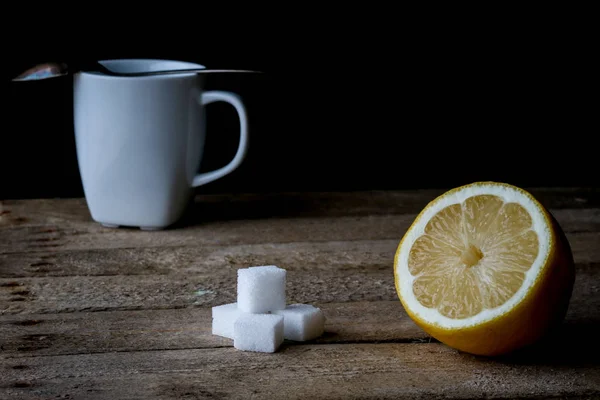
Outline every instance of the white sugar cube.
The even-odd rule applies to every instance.
[[[212,334],[225,337],[231,339],[234,337],[234,324],[237,319],[243,312],[237,308],[237,303],[231,303],[218,306],[212,307]]]
[[[234,324],[234,348],[245,351],[262,352],[266,352],[271,353],[276,352],[279,347],[284,341],[284,317],[279,315],[271,314],[250,314],[244,313],[238,317]]]
[[[289,340],[298,341],[305,341],[314,339],[320,336],[324,333],[325,317],[320,309],[311,305],[305,304],[293,304],[288,306],[283,310],[274,311],[274,314],[280,315],[284,317],[284,338]]]
[[[256,266],[254,267],[238,269],[237,290],[237,303],[240,310],[250,313],[266,313],[278,310],[284,309],[286,305],[286,270],[275,266]]]

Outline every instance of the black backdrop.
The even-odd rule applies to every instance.
[[[264,16],[245,19],[245,23],[199,20],[196,26],[188,19],[170,30],[143,23],[119,31],[115,26],[94,35],[96,26],[84,23],[59,34],[61,41],[52,41],[48,27],[30,23],[22,29],[38,38],[12,37],[4,50],[3,123],[0,145],[0,198],[82,196],[73,141],[71,80],[67,78],[32,83],[12,83],[7,80],[33,63],[56,59],[149,57],[193,61],[212,67],[257,69],[266,72],[259,76],[210,76],[206,89],[232,90],[244,97],[250,116],[250,150],[242,166],[229,176],[198,189],[199,193],[229,192],[331,190],[381,190],[411,188],[450,187],[478,180],[498,180],[524,186],[598,186],[595,136],[598,131],[590,90],[590,53],[586,45],[561,31],[529,27],[516,32],[513,25],[487,33],[454,27],[435,30],[424,25],[411,29],[387,24],[344,24],[336,20],[291,22],[291,18],[274,20]],[[236,150],[238,128],[228,105],[214,104],[208,110],[208,134],[202,171],[225,165]]]

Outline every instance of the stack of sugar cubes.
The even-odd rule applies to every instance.
[[[311,340],[322,335],[324,331],[325,317],[320,309],[308,304],[296,304],[286,305],[286,270],[275,266],[256,266],[237,270],[237,302],[213,307],[212,312],[212,334],[232,339],[234,348],[245,351],[264,352],[276,352],[284,340],[301,341]]]

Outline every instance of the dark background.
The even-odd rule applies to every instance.
[[[4,46],[3,123],[0,145],[0,198],[57,197],[83,196],[74,147],[72,120],[72,83],[69,77],[39,82],[15,83],[8,80],[33,64],[43,61],[140,57],[186,60],[217,68],[247,68],[265,72],[257,76],[209,76],[206,88],[236,91],[244,98],[250,117],[250,149],[242,166],[229,176],[198,189],[198,193],[339,190],[389,190],[409,188],[447,188],[477,180],[499,180],[523,186],[598,186],[595,105],[591,100],[597,96],[591,80],[592,57],[584,26],[566,28],[554,20],[543,27],[529,20],[493,23],[483,18],[476,27],[459,24],[438,25],[426,18],[409,26],[410,16],[381,22],[384,11],[375,18],[309,17],[298,14],[299,22],[292,22],[293,14],[274,10],[278,18],[271,18],[262,12],[228,21],[194,15],[188,20],[171,19],[176,28],[164,29],[154,21],[119,24],[104,20],[100,35],[96,25],[71,23],[39,25],[22,17],[23,31],[32,33],[36,41],[21,35],[9,38]],[[202,171],[218,168],[230,160],[236,150],[238,125],[230,106],[215,103],[208,109],[208,134]]]

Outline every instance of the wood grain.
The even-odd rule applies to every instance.
[[[5,278],[61,276],[148,275],[163,275],[173,273],[207,274],[220,273],[235,274],[236,269],[252,265],[275,264],[296,270],[317,268],[321,270],[334,266],[347,269],[373,267],[389,268],[397,243],[394,239],[373,241],[280,243],[220,246],[202,246],[133,248],[123,249],[104,249],[65,251],[44,254],[34,253],[12,253],[0,255],[0,270]]]
[[[232,345],[231,340],[212,335],[211,328],[211,308],[195,306],[178,309],[147,310],[5,315],[0,317],[0,343],[4,357],[97,353],[101,352],[224,347]],[[431,341],[428,335],[415,325],[405,312],[401,304],[397,299],[385,301],[329,303],[311,303],[322,309],[327,319],[325,334],[313,342],[317,343],[404,342],[424,342]],[[600,270],[595,268],[588,273],[581,274],[576,283],[574,294],[565,321],[563,336],[575,341],[591,339],[600,334],[600,299],[598,281]]]
[[[55,298],[61,296],[60,288],[35,306],[26,307],[22,313],[0,315],[0,343],[5,357],[88,353],[118,351],[218,347],[232,345],[229,340],[211,335],[211,313],[210,306],[235,301],[233,287],[227,299],[212,293],[206,301],[200,301],[192,297],[187,304],[173,293],[165,291],[163,296],[142,299],[137,305],[141,310],[125,310],[135,304],[121,302],[115,299],[103,300],[106,309],[124,311],[84,312],[91,310],[101,310],[98,293],[94,290],[77,312],[69,313],[70,309],[62,309],[63,313],[56,314],[62,305]],[[327,333],[316,343],[373,342],[404,342],[425,341],[429,337],[413,324],[406,315],[395,294],[392,282],[382,280],[379,289],[386,294],[386,300],[358,301],[348,298],[336,280],[322,279],[320,289],[310,288],[303,300],[322,308],[327,318]],[[572,298],[565,322],[569,341],[591,340],[600,334],[600,268],[596,265],[584,264],[578,266],[578,273]],[[363,297],[379,297],[382,293],[373,293],[374,286],[368,283],[358,286],[354,296]],[[75,294],[76,301],[69,295],[64,296],[63,302],[73,304],[83,302],[81,294]],[[114,290],[115,294],[129,289],[130,282],[125,282]],[[362,274],[362,282],[372,282],[372,276]],[[48,314],[32,314],[37,307]],[[179,301],[182,309],[169,309]],[[162,310],[147,310],[150,306],[166,308]],[[9,289],[21,291],[22,287],[16,286]],[[92,290],[90,285],[81,291]],[[334,299],[325,303],[320,299]],[[75,285],[80,285],[81,281],[75,281]]]
[[[31,252],[50,254],[65,250],[79,250],[151,247],[204,246],[304,242],[398,239],[412,221],[413,216],[402,215],[393,217],[382,216],[362,217],[341,217],[333,219],[311,218],[214,221],[179,229],[172,229],[154,232],[149,232],[132,229],[110,229],[94,223],[88,223],[83,226],[53,225],[17,226],[0,231],[0,253]]]
[[[0,277],[7,278],[65,276],[134,275],[168,274],[173,272],[190,273],[211,273],[230,268],[241,268],[250,265],[275,264],[296,270],[302,268],[307,269],[331,267],[349,268],[364,266],[386,268],[391,267],[399,239],[367,240],[318,242],[304,242],[228,245],[180,246],[133,248],[65,250],[40,252],[21,252],[0,254]],[[576,261],[580,263],[591,263],[600,261],[600,232],[576,232],[567,234]]]
[[[194,306],[210,306],[235,301],[237,268],[241,263],[226,264],[221,267],[205,268],[199,261],[192,270],[172,271],[167,274],[149,275],[115,275],[40,277],[29,277],[10,279],[0,279],[0,314],[121,310],[175,308]],[[288,270],[287,291],[289,302],[334,302],[391,300],[396,298],[393,276],[393,245],[380,256],[364,249],[355,251],[360,255],[359,262],[320,263],[306,264],[299,258],[281,266]],[[600,260],[600,250],[597,245],[600,237],[599,233],[582,233],[570,235],[578,268],[578,274],[584,277],[589,274],[595,274]],[[243,265],[265,265],[276,259],[267,257],[252,258],[255,263]],[[381,243],[380,249],[385,249],[386,243]]]
[[[197,196],[196,201],[187,214],[171,233],[192,229],[202,231],[208,226],[213,227],[213,223],[218,223],[248,220],[260,221],[267,220],[307,218],[368,217],[399,215],[411,219],[430,201],[443,192],[442,190],[420,190],[422,191],[326,193],[241,194]],[[5,229],[21,228],[23,233],[33,235],[44,233],[50,234],[42,237],[31,237],[33,244],[37,241],[51,241],[62,234],[103,233],[112,231],[92,222],[85,199],[38,199],[36,200],[8,200],[0,201],[2,212],[0,216],[0,235],[13,236],[14,232],[8,235]],[[544,205],[556,212],[561,209],[600,209],[600,188],[558,188],[554,189],[534,188],[530,190]],[[50,247],[57,243],[36,243]],[[59,226],[63,230],[54,232]]]
[[[144,350],[231,347],[232,340],[213,335],[211,330],[212,316],[210,307],[184,309],[95,312],[84,312],[61,314],[18,315],[0,317],[0,332],[3,354],[5,358],[123,351],[140,351]],[[321,308],[327,319],[324,335],[312,342],[317,343],[402,342],[420,342],[431,341],[428,335],[415,325],[407,316],[398,300],[392,301],[312,304]],[[581,309],[573,311],[576,315]]]
[[[34,291],[41,297],[24,301],[11,301],[17,298],[31,296],[30,289],[22,280],[5,282],[0,288],[5,304],[15,304],[0,315],[0,337],[4,338],[2,345],[5,356],[111,351],[129,349],[139,350],[222,346],[229,343],[210,334],[210,306],[235,301],[235,269],[229,268],[227,272],[209,275],[202,287],[187,285],[198,277],[176,274],[167,279],[163,276],[131,276],[127,277],[109,276],[43,279],[28,279],[27,282],[37,282]],[[406,316],[397,299],[392,280],[384,270],[355,266],[355,272],[350,274],[344,266],[328,271],[324,268],[291,270],[288,285],[290,301],[309,302],[322,307],[328,318],[328,334],[319,341],[332,342],[385,341],[413,341],[428,338]],[[597,326],[600,322],[600,264],[577,264],[577,278],[567,318],[569,324]],[[103,312],[84,312],[105,310],[122,310]],[[149,311],[145,308],[166,308]],[[373,301],[355,301],[358,299],[370,299]],[[182,307],[174,310],[170,307]]]
[[[196,196],[194,203],[188,214],[189,222],[193,224],[206,221],[217,220],[312,217],[362,216],[418,213],[426,204],[445,191],[444,189],[423,190],[350,192],[257,193],[202,195]],[[3,214],[4,220],[12,220],[17,224],[29,225],[53,223],[86,223],[90,221],[90,215],[85,200],[81,198],[74,199],[52,199],[6,200],[0,202],[7,214]],[[526,188],[545,206],[552,209],[575,208],[600,208],[600,188]]]
[[[161,398],[600,398],[600,355],[593,344],[600,335],[600,189],[594,188],[530,189],[552,212],[566,232],[577,264],[577,279],[565,323],[540,344],[508,357],[488,359],[462,354],[432,340],[409,319],[398,301],[393,282],[392,260],[398,242],[419,211],[443,190],[392,192],[252,194],[198,196],[188,215],[173,229],[157,232],[143,232],[136,229],[109,229],[92,222],[84,199],[13,200],[0,202],[0,398],[30,399],[49,398]],[[276,264],[288,269],[288,302],[312,303],[322,308],[327,318],[326,335],[305,344],[288,342],[275,355],[235,351],[230,340],[211,335],[211,306],[235,301],[237,268],[262,264]]]
[[[313,242],[367,240],[399,240],[415,218],[414,214],[387,215],[291,218],[274,218],[210,221],[177,229],[171,229],[155,232],[148,232],[135,229],[116,229],[106,228],[99,224],[89,222],[78,224],[48,222],[43,224],[29,225],[10,224],[0,230],[0,254],[24,252],[46,255],[68,250],[80,250],[154,247],[247,245],[252,244],[275,243]],[[552,210],[565,232],[600,232],[600,209],[567,209]]]
[[[600,371],[577,342],[566,346],[566,351],[549,355],[547,347],[539,349],[534,356],[530,354],[503,360],[491,360],[459,353],[438,343],[425,344],[385,343],[378,344],[306,345],[286,346],[274,354],[242,352],[232,348],[108,353],[24,358],[9,360],[0,378],[0,394],[7,398],[52,398],[56,396],[91,399],[243,398],[294,399],[319,398],[390,398],[435,398],[548,398],[598,395],[600,388]],[[561,359],[562,366],[547,363]]]

